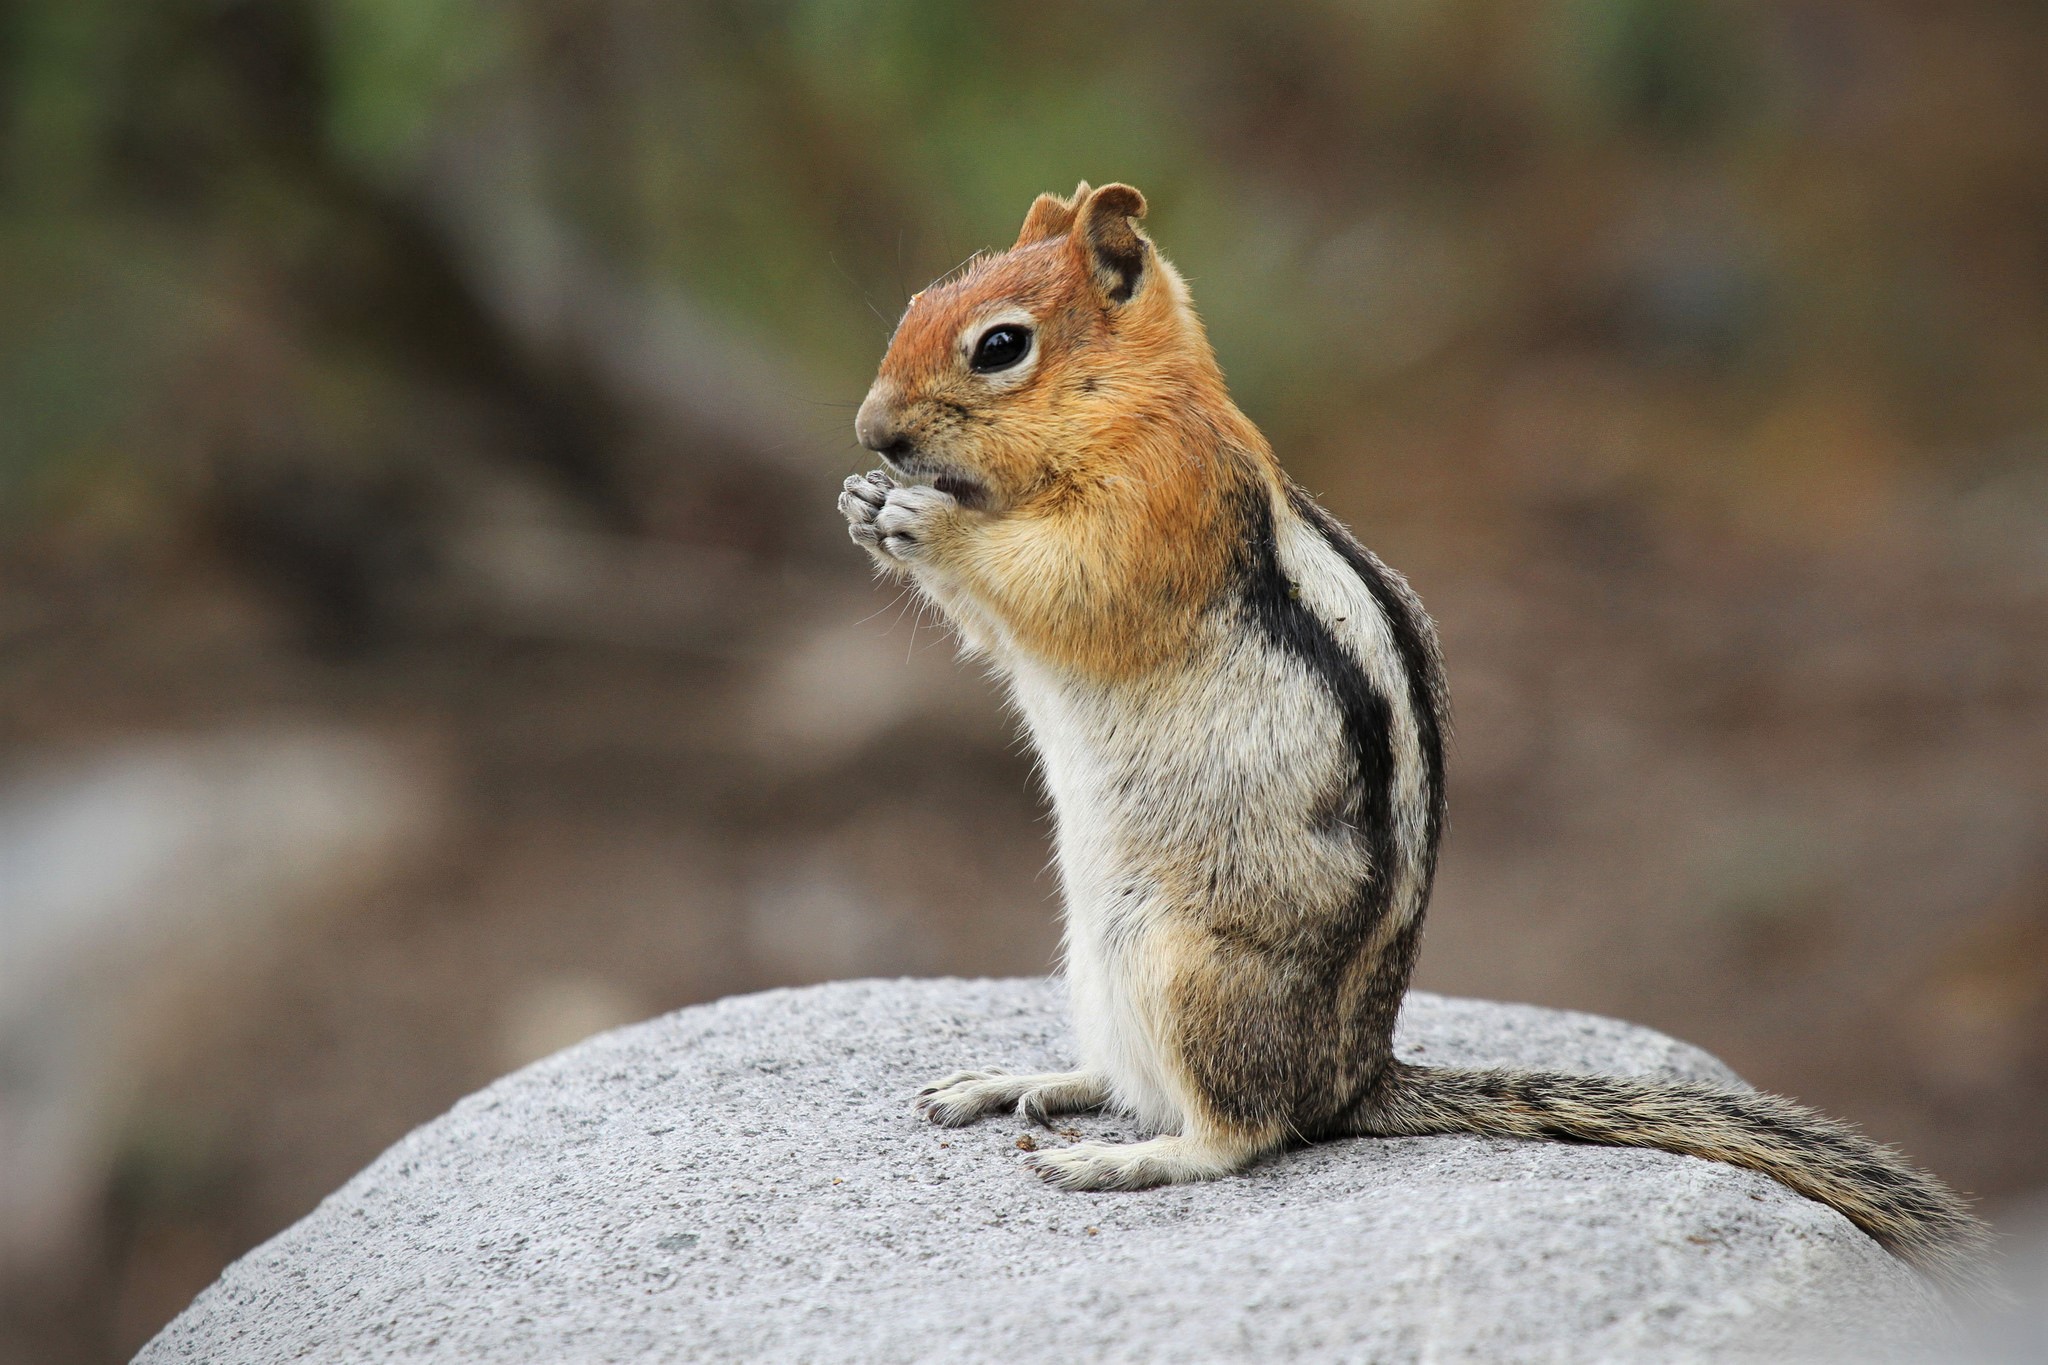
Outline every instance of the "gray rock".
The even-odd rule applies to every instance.
[[[142,1352],[139,1361],[531,1360],[1280,1359],[1542,1361],[1780,1360],[1828,1341],[1905,1342],[1938,1319],[1937,1303],[1919,1281],[1836,1214],[1749,1172],[1661,1153],[1462,1138],[1347,1141],[1296,1151],[1213,1185],[1092,1196],[1054,1192],[1019,1169],[1018,1120],[944,1132],[913,1119],[908,1100],[917,1086],[962,1063],[1046,1070],[1071,1056],[1059,987],[1046,981],[859,981],[728,999],[605,1035],[507,1077],[401,1141],[305,1219],[238,1262]],[[1740,1082],[1708,1055],[1645,1029],[1585,1015],[1413,994],[1402,1022],[1402,1053],[1426,1062],[1533,1066]],[[1113,1117],[1074,1123],[1089,1137],[1136,1135]]]

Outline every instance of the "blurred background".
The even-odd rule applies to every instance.
[[[220,1270],[457,1096],[590,1032],[731,992],[859,974],[1043,972],[1057,943],[1045,827],[1025,755],[989,687],[846,540],[834,496],[863,467],[850,419],[908,294],[979,247],[1007,244],[1036,192],[1124,178],[1151,197],[1150,231],[1189,276],[1238,395],[1297,475],[1413,581],[1442,623],[1459,721],[1448,844],[1420,984],[1628,1016],[1712,1048],[1752,1080],[1853,1119],[2004,1210],[2048,1179],[2048,4],[1869,0],[1195,0],[983,7],[909,0],[13,0],[0,3],[0,1360],[122,1360]]]

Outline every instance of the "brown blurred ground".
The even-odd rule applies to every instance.
[[[1711,1047],[1752,1080],[1838,1112],[1994,1200],[2048,1183],[2048,246],[2048,13],[2022,5],[1059,6],[968,21],[944,6],[835,7],[521,3],[494,20],[461,6],[259,5],[180,3],[132,11],[15,7],[2,398],[14,414],[0,610],[0,779],[172,741],[310,733],[368,745],[406,827],[345,868],[304,877],[203,955],[137,938],[148,989],[107,995],[123,1024],[95,1194],[62,1259],[13,1274],[0,1355],[42,1361],[122,1359],[234,1256],[291,1220],[400,1134],[501,1072],[596,1029],[733,991],[854,974],[1039,972],[1053,960],[1056,914],[1029,764],[991,689],[845,545],[831,499],[857,457],[845,428],[904,291],[1006,233],[1036,190],[1122,176],[1152,195],[1154,235],[1189,272],[1235,383],[1294,471],[1415,582],[1443,626],[1457,716],[1451,837],[1420,976],[1426,987],[1619,1013]],[[102,110],[86,118],[47,92],[84,70]]]

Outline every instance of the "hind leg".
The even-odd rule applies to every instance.
[[[1012,1111],[1033,1122],[1048,1126],[1052,1116],[1101,1108],[1110,1098],[1105,1080],[1089,1072],[1045,1073],[1015,1076],[996,1070],[956,1072],[920,1092],[915,1102],[918,1114],[941,1126],[958,1127],[994,1113]]]
[[[1143,991],[1126,1015],[1144,1034],[1141,1047],[1157,1064],[1149,1077],[1165,1113],[1146,1116],[1169,1134],[1130,1144],[1088,1143],[1034,1154],[1028,1165],[1051,1185],[1068,1190],[1128,1189],[1213,1179],[1244,1169],[1316,1124],[1315,1117],[1343,1082],[1335,1061],[1325,1059],[1348,1042],[1334,1024],[1331,994],[1197,927],[1178,924],[1159,932],[1144,948],[1152,963],[1166,969],[1136,984]]]

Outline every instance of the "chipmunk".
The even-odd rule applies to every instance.
[[[1006,685],[1032,736],[1053,807],[1065,920],[1063,956],[1082,1064],[1073,1072],[1027,1075],[962,1070],[922,1090],[916,1108],[941,1126],[1012,1110],[1032,1120],[1109,1106],[1161,1136],[1039,1150],[1027,1160],[1041,1177],[1066,1190],[1126,1189],[1225,1176],[1292,1144],[1342,1137],[1471,1134],[1657,1148],[1754,1169],[1836,1209],[1901,1258],[1947,1284],[1972,1282],[1989,1233],[1944,1185],[1853,1130],[1776,1096],[1692,1083],[1412,1065],[1393,1055],[1394,1022],[1411,975],[1445,821],[1446,684],[1433,624],[1407,583],[1287,477],[1258,429],[1234,406],[1184,281],[1138,227],[1147,203],[1133,187],[1082,184],[1071,197],[1039,196],[1011,250],[981,257],[912,298],[855,421],[856,437],[886,468],[848,479],[838,503],[856,543],[931,600]]]

